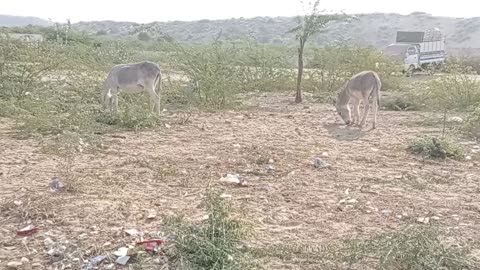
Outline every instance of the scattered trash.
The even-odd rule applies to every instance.
[[[142,242],[137,242],[136,245],[143,245],[144,250],[151,254],[158,253],[160,245],[162,245],[163,241],[164,240],[158,239],[150,239],[152,240],[140,241]]]
[[[64,253],[66,249],[66,247],[57,243],[54,242],[51,238],[47,237],[44,241],[44,245],[47,251],[47,253],[50,257],[50,258],[53,262],[57,262],[63,260],[64,256]]]
[[[52,181],[49,185],[51,193],[52,192],[58,192],[64,189],[65,187],[66,186],[62,183],[58,177],[54,177],[53,176]]]
[[[130,230],[125,230],[125,233],[130,236],[135,236],[139,234],[139,231],[135,229],[128,229]]]
[[[123,257],[128,255],[128,251],[130,250],[126,247],[122,247],[120,248],[116,251],[114,253],[115,256],[119,257]]]
[[[267,173],[268,172],[273,172],[275,169],[276,168],[272,165],[270,164],[266,166]]]
[[[29,225],[19,230],[17,230],[17,235],[22,236],[28,236],[34,234],[38,232],[38,228],[32,225]]]
[[[101,256],[97,256],[91,259],[90,260],[86,266],[81,269],[83,270],[91,270],[96,269],[97,264],[98,265],[108,257],[104,256],[100,255]]]
[[[120,265],[126,265],[128,262],[130,258],[130,256],[124,256],[117,258],[118,259],[114,262]]]
[[[319,158],[315,158],[314,163],[314,167],[318,169],[320,169],[328,167],[328,163],[323,160]]]
[[[226,176],[221,178],[220,181],[227,183],[230,183],[235,184],[239,186],[247,186],[247,182],[239,179],[239,175],[237,174],[233,175],[231,174],[227,174]]]
[[[220,181],[229,183],[240,184],[239,175],[237,175],[227,174],[226,176],[221,178]]]

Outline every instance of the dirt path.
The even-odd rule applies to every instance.
[[[75,267],[74,257],[83,259],[115,250],[132,239],[122,233],[122,229],[136,228],[152,236],[161,235],[161,215],[183,214],[192,219],[201,219],[204,213],[198,208],[205,190],[209,185],[231,196],[234,204],[255,227],[255,238],[249,241],[252,245],[262,247],[285,243],[318,245],[351,237],[366,237],[375,232],[391,230],[413,222],[419,217],[439,217],[434,222],[451,229],[452,235],[463,241],[480,241],[480,203],[478,199],[480,174],[479,155],[474,153],[470,161],[425,162],[405,152],[408,141],[417,135],[439,132],[440,127],[420,126],[426,114],[405,112],[380,112],[378,130],[362,131],[339,126],[331,106],[314,104],[292,105],[285,96],[255,98],[251,103],[252,108],[241,112],[201,113],[193,114],[190,123],[183,125],[175,124],[175,116],[171,116],[171,127],[163,130],[120,134],[125,138],[108,138],[107,149],[100,152],[79,154],[73,161],[67,162],[55,156],[42,154],[39,142],[34,140],[14,140],[11,135],[13,126],[7,119],[0,122],[0,265],[25,257],[44,266],[48,259],[43,246],[44,237],[49,236],[56,241],[68,241],[67,247],[74,254],[67,260]],[[239,188],[219,183],[220,176],[227,173],[236,173],[249,182],[249,187]],[[73,189],[69,192],[50,193],[47,186],[53,176],[59,176]],[[39,226],[39,232],[30,238],[17,237],[14,232],[29,220]],[[296,269],[302,268],[271,260],[269,268]],[[318,156],[331,166],[324,169],[315,169],[312,162]],[[465,144],[469,152],[474,144]],[[157,215],[154,219],[146,219],[151,214]],[[273,162],[268,169],[270,158]]]

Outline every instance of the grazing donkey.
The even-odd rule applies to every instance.
[[[152,111],[158,113],[160,116],[161,73],[159,65],[155,63],[147,61],[131,64],[122,64],[114,66],[109,73],[105,81],[103,91],[101,97],[101,101],[104,107],[114,111],[117,112],[118,102],[118,95],[122,90],[128,93],[139,93],[143,91],[147,91],[150,97],[150,107]],[[158,92],[155,91],[158,86]]]
[[[347,125],[353,124],[357,124],[362,127],[365,126],[370,107],[369,100],[370,96],[372,98],[373,112],[374,115],[373,120],[373,129],[377,128],[376,127],[377,113],[380,102],[380,96],[381,82],[377,73],[373,71],[364,71],[355,75],[344,84],[340,93],[338,93],[336,101],[336,111]],[[359,110],[360,101],[363,101],[364,107],[364,113],[362,118],[360,121]],[[352,120],[350,107],[347,105],[351,101],[353,108],[353,120]]]

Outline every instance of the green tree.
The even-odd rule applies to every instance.
[[[298,53],[298,70],[296,88],[296,95],[295,102],[298,103],[302,102],[302,94],[301,85],[303,76],[304,62],[303,57],[305,45],[311,36],[323,30],[330,21],[338,20],[341,19],[341,16],[335,15],[330,15],[322,14],[322,12],[319,8],[320,0],[316,0],[313,4],[309,4],[309,8],[311,11],[307,14],[303,16],[298,16],[298,25],[289,31],[289,33],[296,33],[296,38],[299,42]]]

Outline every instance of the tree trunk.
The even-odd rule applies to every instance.
[[[304,63],[303,62],[303,52],[305,43],[304,43],[303,39],[300,39],[300,46],[298,50],[298,72],[296,90],[296,95],[295,102],[297,103],[301,103],[302,101],[302,94],[301,85],[303,74]]]

